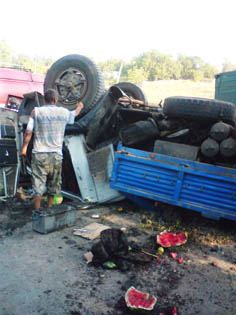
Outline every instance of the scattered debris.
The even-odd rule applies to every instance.
[[[178,258],[178,263],[182,264],[183,262],[183,258],[181,257]]]
[[[147,255],[157,258],[160,258],[158,256],[143,250],[141,250],[141,252]]]
[[[158,254],[161,255],[164,253],[164,248],[163,247],[159,247],[158,250]]]
[[[86,257],[87,263],[88,265],[91,261],[92,263],[93,257],[93,255],[91,251],[84,254],[85,259]]]
[[[16,197],[19,198],[19,199],[24,201],[25,200],[34,198],[33,197],[33,191],[32,189],[26,190],[21,186],[19,187],[18,188],[16,193]],[[2,186],[3,187],[0,183],[0,191]]]
[[[97,219],[101,217],[100,216],[99,214],[94,214],[90,217],[93,218]]]
[[[132,286],[127,291],[125,295],[125,299],[127,307],[135,311],[152,311],[157,301],[156,297],[154,296],[149,296],[149,294],[144,292],[142,292],[136,289]]]
[[[117,265],[113,262],[109,261],[107,261],[103,263],[103,267],[109,269],[113,269],[117,267]]]
[[[91,251],[93,254],[93,263],[96,264],[102,264],[105,262],[110,261],[114,262],[118,266],[120,262],[120,258],[128,254],[128,243],[124,233],[119,229],[116,229],[112,228],[114,229],[109,229],[103,230],[100,234],[100,241],[92,246]]]
[[[212,266],[217,267],[217,263],[213,261],[211,264]]]
[[[93,220],[89,211],[85,214],[77,210],[77,225],[73,227],[42,236],[32,231],[31,224],[32,202],[15,200],[2,205],[1,220],[2,231],[11,229],[14,237],[3,234],[0,238],[7,264],[11,253],[6,249],[13,241],[20,245],[14,249],[16,256],[24,249],[25,262],[32,274],[33,285],[41,290],[50,297],[50,301],[46,301],[40,313],[53,313],[51,300],[57,300],[57,296],[60,297],[59,306],[69,314],[71,309],[82,314],[102,312],[106,314],[132,314],[127,308],[124,296],[129,287],[133,286],[142,292],[148,292],[158,299],[153,311],[149,311],[150,314],[166,315],[181,314],[185,315],[191,313],[202,314],[202,304],[206,305],[207,314],[212,315],[218,312],[226,314],[234,314],[235,302],[231,295],[234,276],[236,272],[235,264],[236,260],[235,251],[236,245],[235,224],[230,222],[224,225],[195,216],[187,217],[177,226],[162,222],[144,210],[140,211],[129,210],[119,215],[117,208],[109,205],[106,209],[92,212],[101,214],[104,224],[115,228],[127,226],[126,236],[128,243],[128,254],[118,256],[118,265],[110,258],[98,265],[92,263],[93,257],[91,250],[92,245],[100,240],[87,240],[73,235],[73,229],[78,230],[83,234],[87,231],[87,225]],[[140,219],[144,215],[153,222],[153,226],[158,226],[158,234],[163,230],[177,232],[189,230],[188,246],[172,248],[164,248],[156,243],[156,233],[152,228],[146,230],[140,229]],[[15,290],[14,279],[6,279],[2,284],[0,290],[5,300],[1,306],[6,304],[11,299],[15,300],[14,296]],[[43,277],[30,269],[36,260],[40,262],[48,261],[45,266],[47,273],[52,275],[55,286],[50,286],[51,277]],[[115,214],[117,218],[121,217],[136,224],[136,228],[126,225],[121,225],[119,221],[110,222],[107,215]],[[104,308],[97,311],[95,304],[99,301],[104,301]],[[10,271],[15,275],[19,275],[18,264]],[[32,290],[33,301],[37,301],[38,290]],[[4,263],[2,272],[9,272],[10,268]],[[170,257],[170,252],[178,253],[176,260]],[[29,305],[28,300],[20,293],[25,305]],[[159,256],[158,251],[159,246],[164,249],[164,253]],[[39,312],[31,302],[30,307],[35,313]],[[27,273],[22,273],[23,281],[27,281]],[[62,283],[65,287],[63,291],[57,285]],[[217,268],[211,265],[212,260],[217,263]],[[54,274],[55,266],[59,267],[58,272]],[[50,246],[50,250],[45,251],[45,245]],[[149,258],[149,263],[144,263],[145,258]],[[8,286],[9,294],[4,290]],[[28,214],[28,222],[24,216]],[[204,286],[205,282],[209,282],[208,286]],[[25,221],[19,224],[24,217]],[[212,253],[215,258],[210,258]],[[49,289],[47,294],[45,288]],[[133,243],[137,244],[136,248]]]
[[[78,231],[83,232],[87,232],[87,230],[85,229],[73,229],[74,232]]]
[[[157,243],[161,245],[163,247],[172,247],[182,245],[186,243],[187,241],[187,233],[183,233],[183,232],[178,234],[170,233],[167,232],[167,231],[163,231],[158,237],[157,235]]]
[[[173,257],[171,258],[176,259],[177,257],[177,253],[171,252],[170,253],[170,257]]]
[[[74,235],[83,237],[84,238],[92,240],[98,238],[99,238],[100,234],[103,230],[109,229],[110,227],[105,225],[94,222],[86,226],[82,229],[78,229],[73,232]]]
[[[171,311],[171,315],[177,315],[177,310],[176,306],[174,306]]]

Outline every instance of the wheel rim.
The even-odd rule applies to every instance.
[[[82,99],[86,93],[88,84],[85,74],[79,70],[75,68],[68,68],[62,72],[58,75],[55,81],[55,89],[57,90],[59,97],[59,102],[68,105],[74,104]]]

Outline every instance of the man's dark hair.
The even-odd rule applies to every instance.
[[[47,103],[51,104],[54,100],[55,98],[58,99],[58,94],[56,90],[52,89],[48,89],[45,93],[44,96],[46,104]]]

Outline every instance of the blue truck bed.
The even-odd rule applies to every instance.
[[[211,165],[198,162],[181,159],[165,155],[147,152],[135,149],[129,148],[119,145],[116,153],[111,180],[110,182],[111,188],[132,196],[142,197],[167,203],[198,211],[204,216],[215,219],[224,218],[236,220],[236,170],[224,167]]]

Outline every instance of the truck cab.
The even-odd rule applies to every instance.
[[[25,94],[33,91],[37,91],[43,94],[43,87],[45,76],[40,74],[35,74],[28,71],[16,69],[12,69],[0,67],[0,107],[4,107],[9,95],[16,97],[23,98],[24,93]]]

